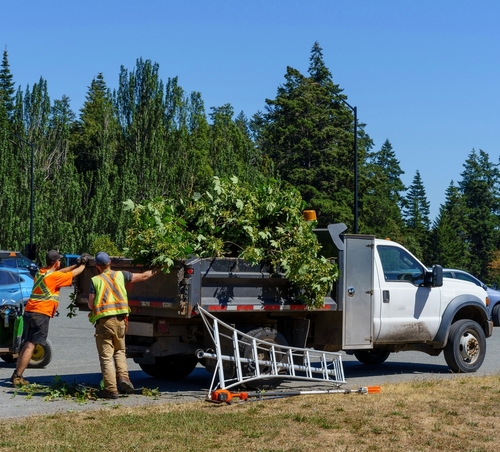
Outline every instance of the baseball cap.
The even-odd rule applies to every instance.
[[[108,254],[104,252],[98,252],[95,257],[95,264],[98,265],[107,265],[111,263],[111,260]]]
[[[57,250],[51,250],[46,253],[46,264],[48,265],[52,265],[59,260],[63,258],[63,254],[62,256]]]

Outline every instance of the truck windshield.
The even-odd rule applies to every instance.
[[[419,262],[415,260],[412,256],[403,249],[392,246],[379,245],[377,248],[383,268],[385,280],[388,281],[409,281],[416,285],[421,285],[424,281],[424,270]]]

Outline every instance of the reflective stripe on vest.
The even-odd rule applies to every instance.
[[[128,302],[123,273],[119,271],[108,271],[92,278],[95,290],[95,297],[93,310],[89,318],[90,322],[94,323],[99,319],[103,317],[127,314],[131,311],[128,306]]]
[[[49,289],[44,282],[44,278],[55,271],[52,269],[45,272],[39,271],[36,273],[33,288],[30,297],[31,300],[37,302],[45,302],[50,301],[55,303],[59,303],[59,293],[51,293]]]

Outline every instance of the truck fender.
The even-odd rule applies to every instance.
[[[492,329],[488,323],[488,314],[484,302],[479,298],[473,295],[462,294],[458,296],[451,301],[446,308],[442,316],[440,326],[433,340],[434,346],[444,347],[447,342],[450,327],[458,311],[463,308],[467,308],[470,312],[474,312],[474,315],[464,315],[459,318],[467,318],[471,320],[475,320],[485,332],[486,338],[492,335]]]

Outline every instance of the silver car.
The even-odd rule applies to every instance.
[[[462,270],[456,269],[445,268],[443,271],[443,277],[459,279],[470,282],[476,285],[481,287],[486,290],[489,298],[490,303],[488,309],[489,315],[495,326],[500,326],[500,291],[491,288],[469,273]]]

